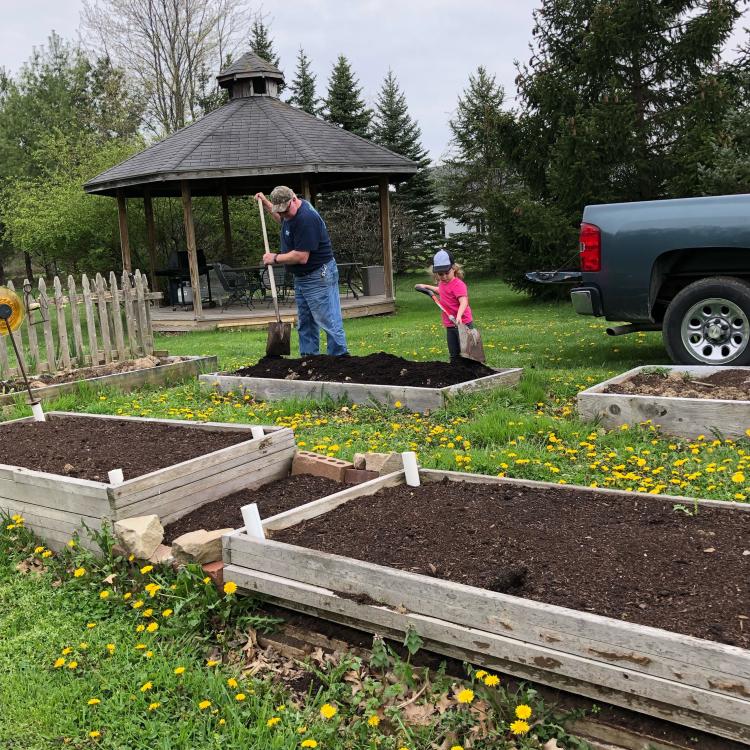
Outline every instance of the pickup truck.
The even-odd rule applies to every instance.
[[[527,274],[527,278],[538,283],[574,283],[570,298],[577,313],[628,323],[606,329],[610,336],[645,330],[661,330],[665,347],[673,362],[684,364],[724,365],[750,365],[750,195],[721,196],[596,205],[585,207],[579,238],[580,271],[539,271]]]

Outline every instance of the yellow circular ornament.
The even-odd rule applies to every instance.
[[[6,287],[0,287],[0,335],[4,336],[8,334],[8,327],[5,322],[6,318],[11,331],[15,331],[21,326],[25,315],[23,305],[18,295],[13,291]]]

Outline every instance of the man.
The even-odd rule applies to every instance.
[[[257,193],[255,197],[263,202],[264,207],[281,227],[280,252],[263,254],[263,263],[267,265],[284,265],[294,276],[294,286],[298,317],[299,348],[302,356],[319,354],[321,327],[327,334],[327,355],[348,356],[347,346],[340,306],[338,269],[333,255],[331,241],[324,221],[308,201],[300,199],[288,186],[276,186],[270,194],[270,200],[262,193]]]

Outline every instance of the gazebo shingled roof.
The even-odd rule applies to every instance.
[[[191,195],[222,195],[227,243],[231,244],[227,204],[227,195],[249,195],[268,190],[277,184],[287,184],[313,200],[315,192],[372,185],[380,185],[381,216],[387,296],[392,296],[391,260],[388,183],[405,179],[419,168],[415,162],[279,100],[278,91],[284,76],[276,67],[252,53],[247,53],[223,70],[217,78],[220,85],[229,90],[230,100],[215,111],[88,181],[84,186],[85,192],[118,197],[124,268],[130,270],[130,251],[127,231],[126,202],[128,198],[144,197],[152,275],[155,264],[155,238],[151,197],[182,197],[185,213],[186,233],[197,320],[201,315],[191,204]]]

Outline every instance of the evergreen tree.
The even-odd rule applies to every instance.
[[[344,55],[340,55],[332,71],[328,85],[328,93],[324,102],[325,108],[324,116],[326,120],[338,124],[344,129],[363,137],[368,138],[372,113],[366,106],[362,96],[362,91],[347,59]]]
[[[316,76],[311,72],[309,60],[301,46],[297,58],[297,66],[294,79],[290,87],[291,94],[288,103],[313,115],[317,115],[319,111],[319,100],[316,95],[315,89],[316,81]]]
[[[251,51],[260,57],[278,68],[280,67],[280,59],[274,48],[273,42],[270,36],[270,28],[264,23],[264,17],[260,15],[256,15],[251,26],[250,37],[250,45]]]
[[[518,71],[520,109],[514,125],[499,132],[504,165],[520,179],[515,190],[496,195],[490,221],[501,228],[494,250],[502,259],[504,277],[518,287],[538,291],[524,281],[523,272],[531,268],[558,267],[571,255],[582,209],[588,203],[645,200],[694,194],[699,190],[699,167],[712,152],[710,144],[732,100],[716,61],[739,15],[738,0],[676,0],[667,3],[656,0],[546,0],[535,14],[534,43],[530,62]]]
[[[394,228],[396,235],[401,237],[401,242],[397,242],[394,254],[394,269],[398,271],[424,266],[440,240],[440,220],[436,211],[437,201],[429,169],[431,160],[421,143],[421,130],[409,114],[406,99],[393,73],[389,70],[377,99],[373,122],[372,135],[374,141],[392,151],[415,161],[419,166],[419,171],[397,187],[393,199],[394,206],[400,206],[402,216],[406,219],[406,226]]]

